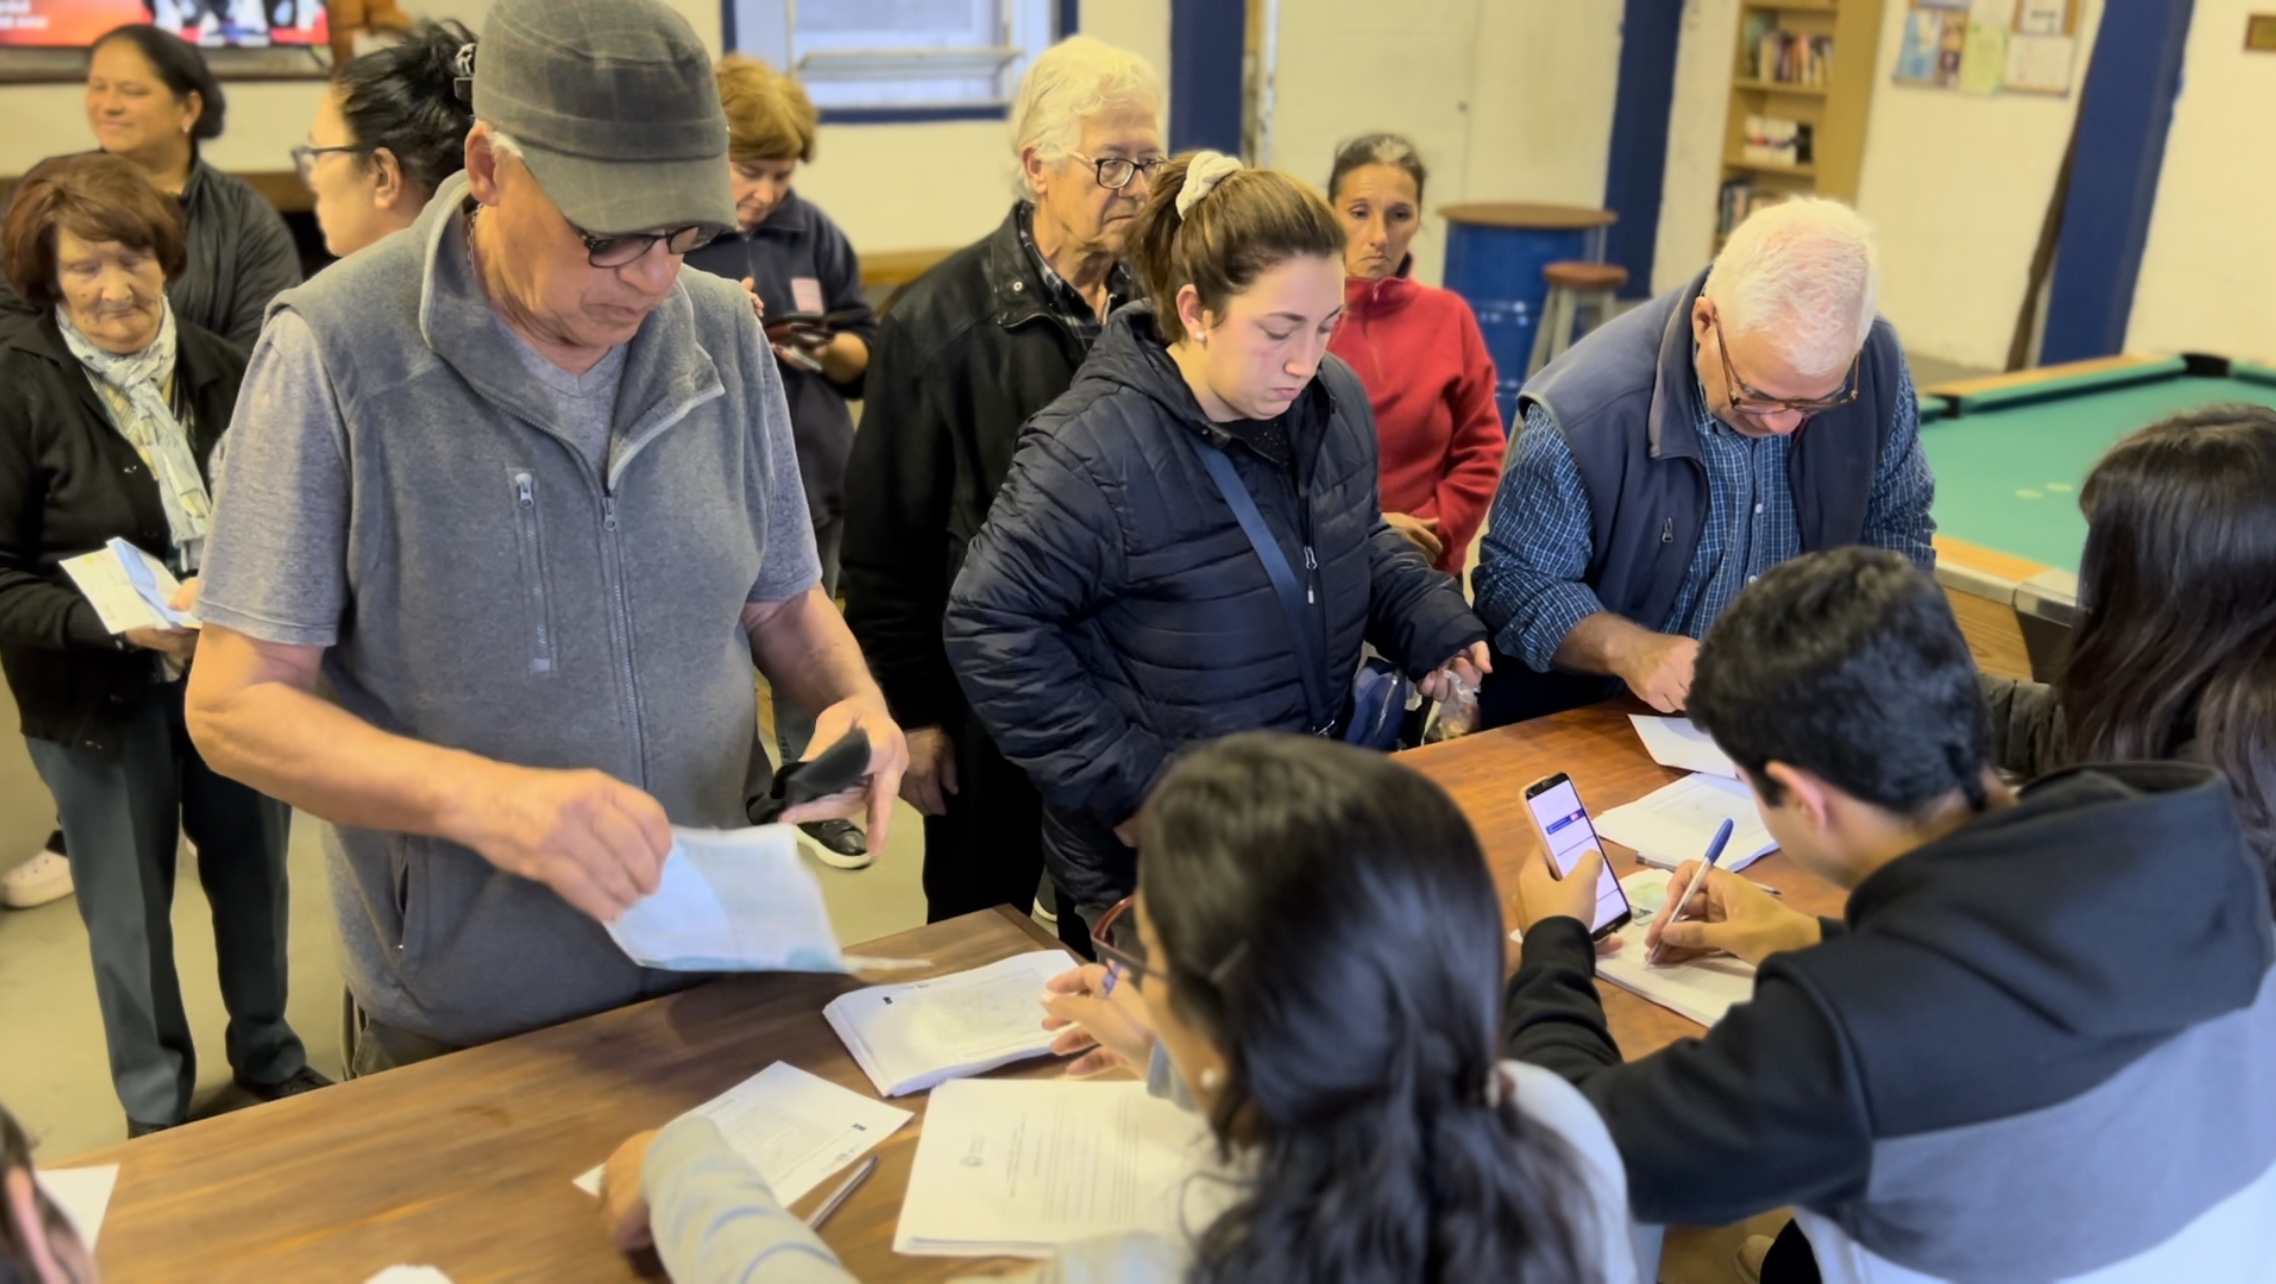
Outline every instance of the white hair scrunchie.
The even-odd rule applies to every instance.
[[[1183,185],[1176,199],[1175,208],[1181,220],[1188,216],[1190,210],[1226,177],[1245,168],[1240,159],[1214,151],[1201,151],[1189,162]]]

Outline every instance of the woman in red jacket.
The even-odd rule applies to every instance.
[[[1412,143],[1399,135],[1371,133],[1339,148],[1329,180],[1329,200],[1346,226],[1346,311],[1329,347],[1358,373],[1369,394],[1379,439],[1381,500],[1387,520],[1441,569],[1458,575],[1486,514],[1499,476],[1506,440],[1494,396],[1495,370],[1469,305],[1454,293],[1410,280],[1408,247],[1418,229],[1426,170]]]

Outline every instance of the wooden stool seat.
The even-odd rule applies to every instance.
[[[1551,288],[1566,288],[1585,291],[1618,290],[1628,282],[1627,268],[1617,264],[1582,261],[1558,261],[1547,264],[1543,270],[1544,279]]]

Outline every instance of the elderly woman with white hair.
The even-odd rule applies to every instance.
[[[1111,311],[1132,296],[1122,241],[1163,160],[1161,82],[1143,58],[1078,35],[1041,54],[1025,76],[1011,112],[1018,195],[1001,226],[913,281],[887,311],[874,345],[863,417],[847,470],[842,582],[850,623],[898,719],[909,729],[912,762],[901,793],[926,816],[925,889],[933,921],[1008,902],[1024,911],[1036,893],[1042,869],[1040,802],[1025,773],[1005,760],[967,708],[942,646],[942,619],[966,546],[981,526],[1006,475],[1022,423],[1066,391]]]
[[[1684,708],[1699,638],[1741,589],[1766,570],[1801,553],[1854,544],[1887,548],[1931,569],[1933,477],[1919,443],[1916,394],[1895,329],[1876,315],[1876,254],[1867,225],[1844,204],[1800,198],[1758,212],[1738,228],[1706,273],[1604,325],[1526,383],[1519,400],[1524,420],[1494,501],[1474,583],[1476,610],[1492,632],[1497,667],[1480,700],[1483,724],[1500,725],[1609,697],[1624,688],[1665,712]]]

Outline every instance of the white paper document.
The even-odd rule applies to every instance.
[[[774,825],[724,831],[674,828],[675,843],[664,864],[658,890],[635,904],[606,929],[627,956],[646,967],[692,971],[844,971],[845,965],[817,881],[798,855],[793,826]]]
[[[167,605],[181,584],[164,564],[128,541],[114,537],[100,551],[62,560],[61,567],[95,609],[105,628],[117,635],[134,628],[200,628],[200,622],[194,613],[178,611]]]
[[[53,1203],[64,1212],[90,1254],[94,1253],[119,1172],[119,1165],[112,1164],[78,1168],[35,1170],[35,1181]]]
[[[765,1179],[782,1205],[794,1204],[834,1174],[878,1145],[912,1118],[912,1113],[870,1100],[782,1061],[690,1112],[711,1119],[730,1146]],[[597,1166],[576,1178],[574,1185],[597,1197],[602,1169]]]
[[[945,1082],[933,1092],[894,1242],[895,1252],[921,1256],[1051,1256],[1061,1245],[1087,1236],[1149,1230],[1175,1236],[1183,1225],[1205,1226],[1227,1197],[1225,1184],[1200,1175],[1213,1166],[1214,1148],[1203,1120],[1147,1093],[1141,1083],[970,1079]]]
[[[1777,847],[1761,820],[1749,788],[1741,782],[1697,773],[1670,784],[1638,800],[1606,811],[1597,819],[1600,836],[1634,849],[1642,862],[1666,868],[1703,857],[1722,820],[1732,819],[1735,829],[1718,867],[1737,872]]]
[[[841,995],[824,1007],[823,1015],[882,1096],[895,1097],[929,1089],[946,1080],[978,1074],[1017,1060],[1048,1055],[1053,1032],[1042,1029],[1043,1010],[1039,998],[1048,979],[1076,965],[1071,956],[1058,949],[1019,954],[976,969],[926,980],[868,988]]]
[[[1630,719],[1650,756],[1661,765],[1682,770],[1707,773],[1735,780],[1740,777],[1736,766],[1708,735],[1686,718],[1630,715]]]
[[[1733,1005],[1750,1000],[1757,968],[1732,956],[1715,955],[1662,966],[1651,965],[1644,934],[1668,896],[1668,874],[1644,870],[1621,880],[1635,913],[1631,922],[1614,934],[1623,942],[1618,950],[1597,957],[1598,977],[1708,1027],[1716,1024]]]

